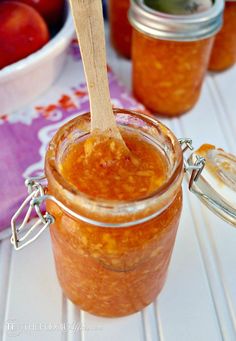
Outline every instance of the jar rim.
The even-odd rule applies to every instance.
[[[164,40],[183,41],[194,41],[208,38],[216,34],[221,29],[223,22],[224,0],[215,0],[211,8],[205,11],[186,15],[177,15],[161,12],[153,9],[145,5],[143,0],[131,0],[130,10],[128,15],[130,23],[135,29],[151,37]]]
[[[67,206],[69,202],[75,204],[78,199],[83,200],[84,207],[90,207],[94,208],[95,205],[102,209],[109,211],[109,212],[114,208],[121,213],[130,212],[131,208],[138,206],[141,207],[160,198],[165,195],[172,186],[180,187],[183,177],[183,154],[179,142],[173,133],[163,124],[154,118],[138,112],[124,109],[113,109],[114,114],[131,115],[149,122],[150,124],[158,126],[159,130],[168,137],[173,147],[173,151],[176,155],[176,162],[170,176],[163,185],[154,192],[147,196],[136,200],[122,201],[118,201],[98,199],[93,198],[80,191],[64,179],[57,167],[57,146],[62,136],[65,137],[72,132],[67,127],[72,126],[85,115],[91,115],[87,113],[82,114],[68,122],[59,129],[52,139],[49,145],[46,156],[45,167],[45,173],[47,178],[52,184],[56,186],[57,190],[53,195]],[[66,196],[66,200],[63,200],[62,196]]]

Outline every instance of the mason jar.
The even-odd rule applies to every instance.
[[[224,19],[224,23],[222,28],[220,32],[216,36],[211,55],[209,66],[209,70],[214,71],[222,71],[232,66],[236,63],[236,0],[227,1],[225,2]]]
[[[177,15],[162,13],[150,8],[145,5],[143,0],[131,0],[131,7],[129,13],[129,19],[133,28],[132,45],[132,74],[133,92],[136,98],[140,101],[150,110],[155,113],[166,116],[178,116],[190,110],[196,103],[199,97],[204,77],[208,67],[211,52],[214,40],[214,37],[221,27],[222,23],[222,15],[224,4],[223,0],[216,0],[210,9],[195,14]]]
[[[116,51],[121,55],[126,58],[131,58],[131,46],[132,28],[128,20],[128,12],[130,4],[130,0],[109,0],[108,4],[108,8],[110,28],[110,39],[113,46]]]
[[[236,181],[235,176],[236,158],[209,145],[204,146],[187,158],[183,158],[183,153],[192,148],[190,139],[177,139],[169,129],[152,117],[139,113],[122,109],[115,109],[116,121],[119,126],[128,133],[136,133],[160,152],[167,162],[166,179],[155,192],[140,199],[128,201],[103,200],[85,195],[64,178],[62,170],[65,154],[70,146],[86,139],[90,134],[90,114],[83,114],[70,121],[60,128],[49,144],[45,162],[45,177],[27,179],[26,184],[30,193],[12,219],[12,242],[17,251],[35,240],[45,230],[49,227],[58,278],[65,296],[80,308],[98,316],[115,317],[129,315],[142,309],[153,301],[161,291],[165,282],[178,228],[182,207],[182,183],[184,171],[189,179],[189,189],[193,192],[213,211],[236,227]],[[38,220],[32,222],[30,227],[26,224],[33,211],[37,214]],[[22,210],[27,207],[27,211],[22,223],[17,223],[22,217]],[[43,206],[46,201],[46,214]]]

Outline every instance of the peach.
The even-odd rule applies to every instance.
[[[19,1],[29,5],[36,9],[50,26],[55,25],[57,25],[61,24],[62,18],[63,16],[64,0],[17,0]]]
[[[0,69],[21,59],[24,58],[39,49],[49,41],[49,32],[45,21],[35,9],[25,4],[14,1],[4,1],[0,3]]]

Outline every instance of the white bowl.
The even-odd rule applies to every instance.
[[[67,5],[66,19],[62,28],[50,41],[39,50],[25,58],[0,70],[0,114],[9,114],[13,111],[18,109],[31,101],[43,92],[54,82],[61,72],[66,60],[67,48],[74,34],[74,27],[71,14]]]

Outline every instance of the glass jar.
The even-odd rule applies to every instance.
[[[211,56],[209,66],[209,70],[214,71],[222,71],[232,66],[236,63],[236,1],[226,1],[225,5],[224,16],[224,23],[222,28],[220,32],[216,36]]]
[[[195,104],[199,97],[203,81],[208,65],[215,34],[220,29],[222,22],[223,0],[216,0],[211,8],[203,12],[189,15],[172,15],[159,12],[146,6],[142,0],[132,0],[129,14],[129,18],[133,28],[132,47],[133,77],[133,92],[136,98],[142,102],[149,110],[158,114],[166,116],[178,116],[190,110]]]
[[[178,141],[171,132],[160,124],[134,113],[123,111],[117,113],[117,121],[123,127],[137,131],[146,139],[152,139],[152,143],[165,154],[169,165],[169,179],[157,193],[140,201],[115,203],[111,201],[101,201],[87,197],[73,188],[63,180],[60,174],[60,168],[63,163],[63,154],[70,144],[89,135],[90,126],[88,114],[78,117],[60,129],[51,142],[46,157],[45,171],[48,182],[48,192],[72,210],[93,221],[92,223],[73,218],[53,202],[47,201],[47,211],[54,217],[55,222],[50,229],[58,277],[61,285],[66,296],[82,309],[96,315],[113,317],[128,315],[140,310],[153,301],[163,287],[169,262],[173,248],[182,206],[182,196],[181,185],[183,174],[182,152]]]
[[[182,191],[181,187],[184,170],[189,178],[189,189],[197,195],[199,199],[217,214],[236,227],[236,158],[209,145],[204,146],[184,161],[183,152],[192,147],[189,139],[177,139],[169,129],[153,118],[139,113],[115,108],[116,120],[119,126],[131,133],[136,132],[155,147],[165,158],[168,164],[167,177],[162,186],[150,196],[135,201],[109,201],[99,200],[81,193],[61,175],[63,156],[70,145],[88,137],[90,133],[90,114],[84,114],[77,117],[60,128],[49,144],[45,162],[45,171],[48,184],[43,186],[43,177],[27,179],[26,184],[30,193],[12,219],[12,242],[18,251],[33,241],[50,225],[52,244],[58,278],[65,295],[80,308],[96,315],[111,317],[124,316],[141,310],[155,299],[164,285],[178,227],[182,206]],[[39,219],[30,226],[25,225],[34,209]],[[17,224],[18,219],[22,218],[22,210],[29,205],[23,223]],[[43,213],[43,202],[46,202],[47,213]],[[207,164],[204,169],[205,159]]]
[[[111,42],[113,46],[118,53],[124,57],[129,58],[131,57],[131,46],[132,28],[128,20],[128,12],[130,4],[130,0],[109,0],[108,9],[109,14],[110,30],[110,36]]]

